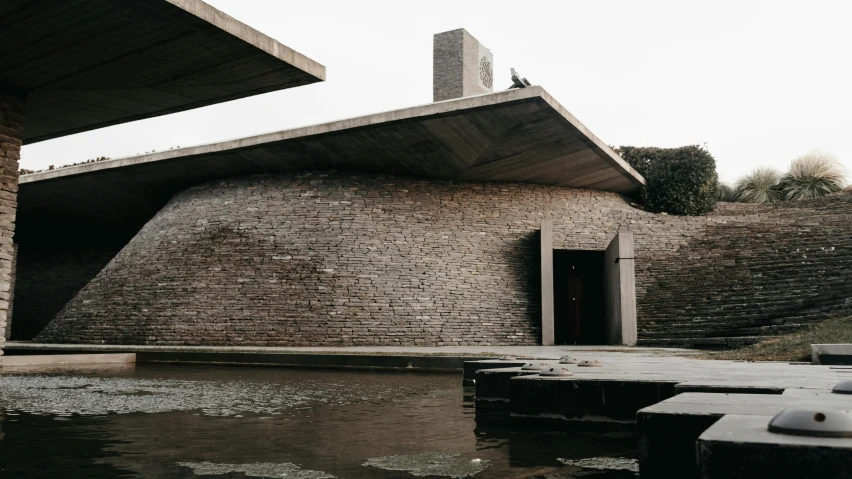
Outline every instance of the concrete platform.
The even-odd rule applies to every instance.
[[[852,469],[852,438],[828,438],[796,436],[771,433],[766,430],[771,417],[759,416],[727,415],[718,421],[700,436],[697,443],[697,453],[701,479],[745,479],[768,478],[780,479],[821,478],[848,478]]]
[[[325,79],[325,67],[305,56],[199,0],[88,0],[84,2],[72,0],[0,0],[0,85],[27,94],[24,143],[32,143],[79,132],[317,82]]]
[[[840,396],[742,394],[684,393],[643,409],[637,413],[637,426],[639,438],[639,457],[640,471],[642,479],[655,478],[698,478],[699,474],[695,453],[696,442],[699,436],[726,414],[772,417],[784,408],[805,407],[830,407],[838,409],[852,409],[852,398]]]
[[[588,368],[577,365],[567,365],[574,376],[556,379],[570,381],[594,380],[627,381],[666,381],[675,383],[676,392],[707,392],[755,394],[780,394],[789,389],[831,389],[839,380],[850,377],[851,369],[776,362],[756,363],[733,361],[699,360],[679,355],[627,354],[608,354],[578,351],[572,354],[578,359],[598,360],[601,366]],[[545,362],[559,362],[554,357],[550,356]]]
[[[813,364],[826,365],[852,365],[852,344],[811,344],[811,356]]]
[[[11,356],[29,354],[108,353],[137,353],[137,362],[195,363],[295,367],[310,367],[423,370],[438,370],[463,372],[464,362],[485,359],[493,360],[505,356],[510,356],[526,359],[547,358],[554,359],[566,354],[582,354],[608,361],[618,358],[631,358],[665,356],[694,356],[696,351],[668,348],[641,348],[597,346],[490,346],[404,347],[387,346],[373,347],[229,347],[60,344],[48,344],[11,341],[6,344],[5,353]]]
[[[39,355],[5,356],[0,357],[0,368],[7,370],[21,368],[27,368],[31,370],[37,368],[54,369],[58,367],[71,367],[86,366],[106,364],[132,364],[136,362],[136,353],[118,353],[116,354],[73,354]]]
[[[825,391],[848,377],[846,368],[784,363],[752,363],[732,361],[699,360],[669,355],[642,355],[583,353],[572,353],[577,360],[592,359],[600,362],[600,367],[585,367],[578,365],[560,365],[568,368],[572,375],[565,377],[545,377],[522,371],[518,368],[482,369],[476,372],[476,403],[478,420],[507,420],[514,426],[555,429],[632,428],[638,411],[680,394],[692,391],[714,392],[721,397],[726,394],[761,395],[778,398],[786,390],[802,390]],[[690,430],[693,439],[710,424],[701,422],[701,428]],[[544,363],[558,363],[556,359],[544,359]],[[494,361],[483,364],[493,365]]]

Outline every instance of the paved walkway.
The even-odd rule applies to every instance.
[[[7,343],[5,349],[13,353],[18,350],[109,352],[239,353],[277,354],[346,355],[397,356],[423,357],[432,356],[477,357],[492,356],[496,357],[509,356],[524,358],[558,358],[566,354],[585,353],[596,357],[603,356],[628,354],[646,356],[690,356],[701,352],[687,349],[611,346],[452,346],[430,347],[402,346],[307,347],[211,346],[94,345],[86,344],[48,344],[12,341]]]

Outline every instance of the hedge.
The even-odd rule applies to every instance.
[[[642,198],[648,211],[684,215],[701,215],[712,211],[715,206],[718,180],[715,159],[703,146],[691,145],[677,148],[642,147],[622,146],[616,150],[624,159],[646,179],[646,185],[642,191]]]

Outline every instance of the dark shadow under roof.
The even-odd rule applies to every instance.
[[[213,144],[73,166],[22,176],[20,180],[17,236],[36,235],[50,225],[96,226],[111,229],[139,230],[176,192],[198,183],[223,178],[253,174],[305,170],[346,170],[391,173],[416,177],[460,181],[506,181],[605,190],[623,193],[634,193],[645,183],[642,177],[538,86],[442,102]]]
[[[27,93],[24,142],[30,143],[102,127],[190,109],[258,94],[317,82],[325,79],[325,67],[223,13],[199,0],[0,0],[0,87]]]

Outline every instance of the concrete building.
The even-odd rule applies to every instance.
[[[18,163],[22,145],[115,124],[142,119],[324,80],[325,67],[198,0],[93,1],[47,0],[22,1],[2,0],[0,4],[0,131],[0,309],[0,330],[6,330],[7,309],[11,299],[13,249],[18,183]]]
[[[722,203],[710,216],[678,217],[645,213],[632,199],[645,180],[538,85],[493,93],[466,89],[471,62],[482,64],[482,55],[467,55],[472,37],[462,30],[435,36],[435,93],[437,103],[225,142],[46,171],[21,177],[13,338],[48,342],[124,344],[297,346],[309,345],[431,345],[626,344],[735,345],[754,341],[852,309],[850,195],[769,207]]]

